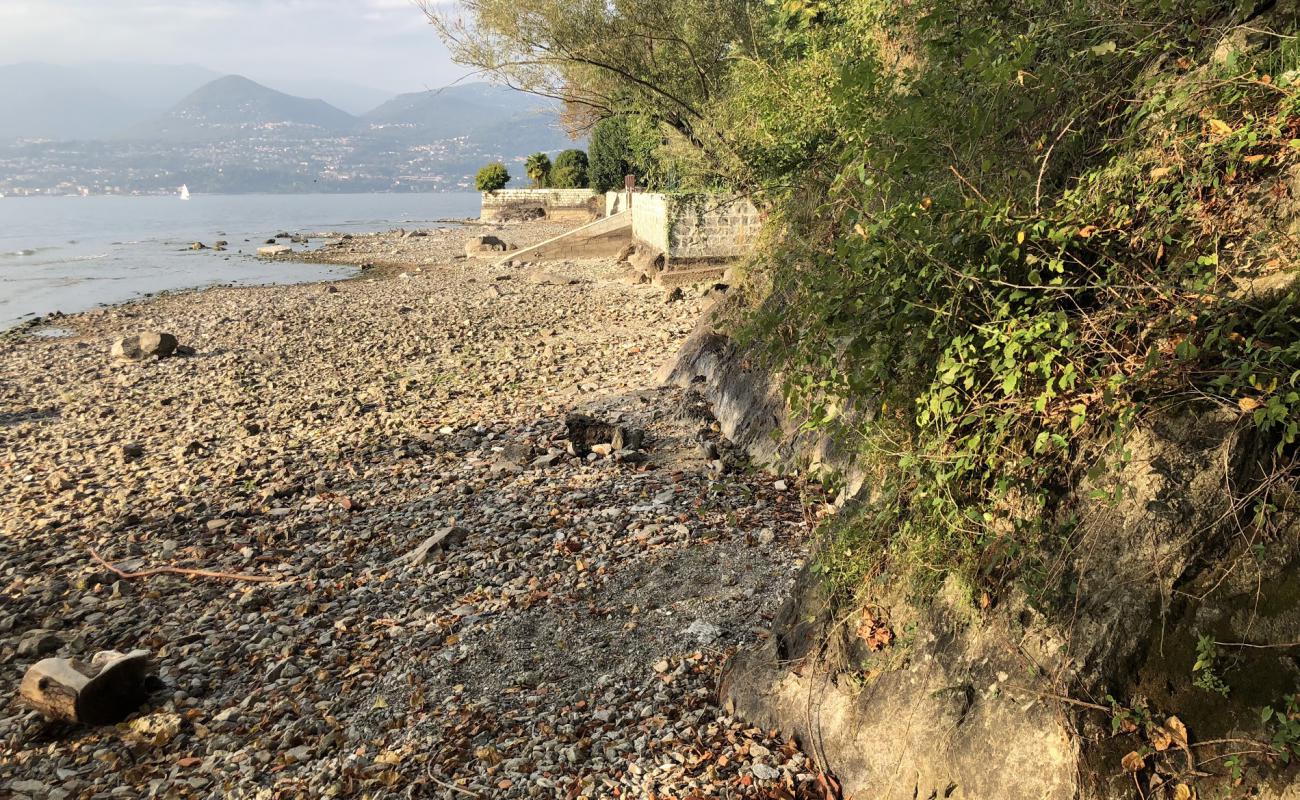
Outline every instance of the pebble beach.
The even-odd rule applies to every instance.
[[[0,652],[9,699],[0,709],[0,795],[31,798],[204,797],[823,798],[819,773],[794,744],[728,715],[716,702],[720,672],[731,652],[760,640],[801,564],[825,501],[816,488],[759,471],[727,444],[700,395],[655,380],[713,299],[627,282],[613,259],[518,265],[464,254],[468,239],[488,232],[522,248],[564,229],[536,222],[501,226],[472,225],[336,237],[302,259],[364,267],[351,280],[272,287],[212,287],[44,321],[67,334],[52,338],[33,325],[0,336]],[[23,671],[42,657],[82,658],[104,649],[150,651],[150,700],[119,725],[90,726],[48,721],[16,698]],[[167,331],[183,346],[178,356],[133,361],[109,357],[114,339],[144,331]],[[575,413],[638,433],[633,445],[574,447],[566,421]]]

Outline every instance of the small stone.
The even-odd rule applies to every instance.
[[[16,652],[19,657],[41,657],[58,650],[64,644],[62,639],[56,632],[46,629],[34,629],[23,635],[18,644]]]
[[[685,635],[692,638],[698,643],[702,645],[710,644],[722,636],[722,630],[717,626],[706,621],[697,619],[684,631]]]
[[[144,449],[141,444],[133,442],[129,442],[114,447],[115,452],[123,463],[134,461],[143,456]]]

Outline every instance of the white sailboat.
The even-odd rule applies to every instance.
[[[187,186],[183,184],[180,188],[179,193],[180,199],[185,200],[190,199],[190,193]]]

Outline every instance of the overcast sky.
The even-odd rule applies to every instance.
[[[411,0],[0,0],[0,64],[28,61],[74,64],[96,61],[167,64],[193,63],[224,73],[237,73],[265,83],[323,77],[398,92],[441,87],[463,75],[463,70],[451,63],[438,37]]]

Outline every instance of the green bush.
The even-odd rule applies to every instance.
[[[766,346],[809,425],[855,437],[880,478],[870,510],[825,557],[858,590],[872,574],[939,579],[955,571],[969,586],[995,588],[1015,580],[1041,597],[1060,582],[1055,572],[1072,536],[1061,501],[1088,476],[1096,480],[1127,457],[1122,446],[1135,420],[1196,397],[1236,410],[1288,458],[1300,434],[1300,293],[1245,300],[1239,278],[1295,261],[1293,243],[1251,225],[1282,213],[1267,189],[1300,163],[1300,88],[1273,80],[1300,67],[1300,43],[1283,36],[1214,64],[1208,56],[1233,8],[1225,3],[1124,4],[1125,27],[1100,24],[1110,12],[1097,3],[1055,4],[1016,0],[1005,5],[929,0],[897,7],[864,2],[791,2],[809,13],[782,22],[770,61],[738,64],[731,97],[721,106],[752,180],[768,188],[781,236],[763,257],[767,299],[739,333]],[[871,423],[844,428],[839,417],[843,408],[871,409]],[[1089,490],[1117,499],[1123,487],[1094,485]]]
[[[494,192],[503,188],[508,184],[511,178],[504,164],[497,162],[493,162],[480,169],[476,176],[476,188],[481,192]]]
[[[553,170],[551,177],[551,187],[559,189],[564,189],[585,188],[585,174],[580,173],[578,169],[572,166],[567,166],[563,167],[558,167]]]
[[[580,149],[569,149],[560,153],[555,160],[551,184],[557,188],[585,188],[589,182],[588,170],[589,166],[587,153]]]

